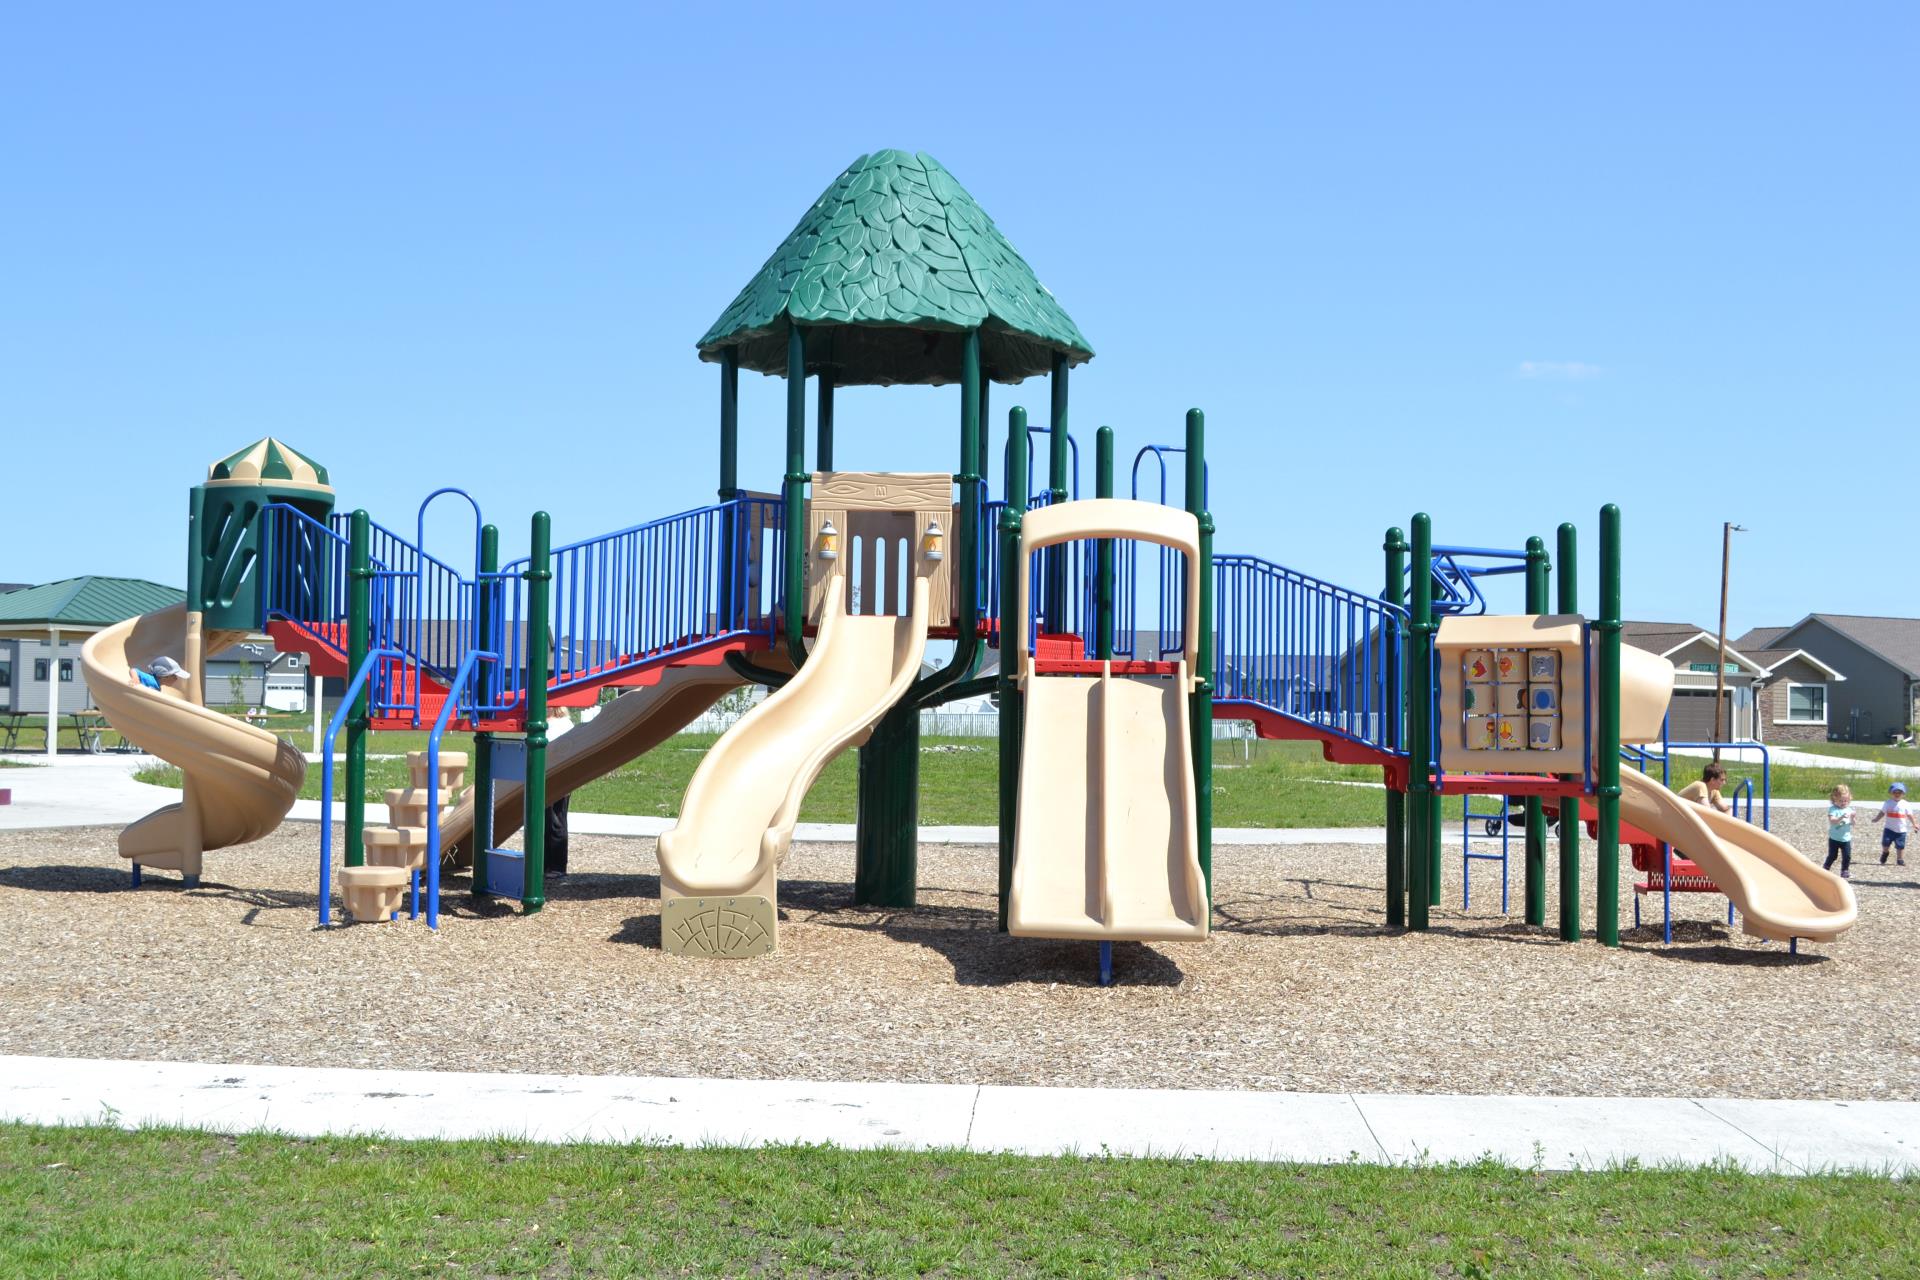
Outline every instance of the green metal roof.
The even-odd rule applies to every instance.
[[[784,376],[791,324],[807,325],[806,354],[809,371],[829,370],[838,384],[940,384],[959,380],[963,332],[981,330],[982,366],[990,378],[1007,383],[1050,372],[1056,353],[1076,365],[1092,358],[1093,350],[1072,320],[969,193],[931,155],[886,149],[857,159],[826,190],[698,344],[702,360],[718,361],[727,347],[738,348],[741,367]]]
[[[16,590],[0,596],[0,626],[45,625],[105,626],[185,602],[185,592],[145,580],[97,576],[85,576]]]

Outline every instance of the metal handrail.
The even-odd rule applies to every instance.
[[[1401,606],[1250,556],[1227,554],[1215,556],[1215,703],[1239,703],[1287,716],[1313,726],[1317,731],[1394,754],[1405,753],[1400,663],[1410,620]]]
[[[323,927],[330,923],[331,893],[331,835],[333,827],[333,771],[334,749],[339,731],[349,717],[360,690],[365,687],[376,665],[384,661],[405,656],[395,649],[379,647],[371,649],[348,685],[325,734],[322,751],[321,842],[321,858],[318,896],[319,922]]]

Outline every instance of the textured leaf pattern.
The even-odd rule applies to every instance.
[[[962,186],[931,155],[888,150],[861,157],[830,185],[698,344],[703,358],[716,359],[727,346],[740,346],[743,366],[783,374],[785,326],[886,325],[939,333],[982,328],[990,374],[1006,382],[1048,371],[1055,353],[1077,365],[1093,356],[1087,340],[1025,261]],[[841,382],[951,381],[952,352],[926,342],[925,369],[911,367],[913,346],[850,342],[835,345]]]

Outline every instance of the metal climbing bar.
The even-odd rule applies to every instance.
[[[1393,754],[1405,753],[1401,710],[1388,695],[1397,686],[1397,667],[1408,622],[1406,609],[1248,555],[1215,555],[1215,706],[1237,704],[1289,717],[1313,728],[1319,735],[1337,737]]]

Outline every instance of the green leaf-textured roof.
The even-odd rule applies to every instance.
[[[963,332],[980,328],[983,366],[990,378],[1007,383],[1050,371],[1056,353],[1079,365],[1094,355],[1086,338],[970,194],[930,155],[887,149],[858,159],[826,190],[698,344],[702,359],[716,362],[727,347],[737,347],[742,368],[785,375],[789,325],[807,325],[806,353],[809,370],[828,369],[839,384],[940,384],[959,380]]]
[[[184,603],[185,592],[145,580],[98,576],[87,576],[24,588],[0,596],[0,626],[45,625],[106,626],[133,617]]]

